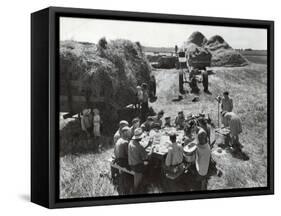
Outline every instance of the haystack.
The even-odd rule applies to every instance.
[[[183,47],[186,53],[188,64],[190,66],[197,67],[195,68],[200,68],[204,69],[206,67],[210,66],[211,62],[211,58],[212,56],[211,54],[204,46],[207,41],[207,40],[203,34],[199,32],[194,32],[188,39],[184,44],[184,47]]]
[[[122,107],[135,102],[136,86],[148,81],[150,77],[151,69],[139,43],[134,43],[130,41],[118,39],[108,42],[102,46],[98,44],[75,42],[77,41],[62,41],[60,45],[60,77],[61,87],[60,95],[67,95],[70,89],[72,96],[87,94],[96,98],[101,97],[107,98],[112,100],[121,107]],[[80,83],[79,87],[68,84],[73,80]]]
[[[221,36],[217,35],[216,35],[212,37],[205,43],[204,47],[208,49],[212,54],[212,58],[211,63],[212,66],[232,66],[230,67],[239,66],[244,66],[248,64],[248,61],[237,51],[232,48]]]
[[[202,33],[198,32],[193,32],[184,44],[183,47],[186,51],[186,55],[188,58],[188,64],[195,67],[200,68],[211,66],[244,66],[248,64],[248,61],[238,52],[231,47],[221,36],[217,35],[213,36],[208,41]]]

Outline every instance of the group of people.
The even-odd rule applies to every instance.
[[[202,182],[202,189],[206,189],[206,177],[208,170],[211,155],[210,144],[210,131],[206,121],[203,116],[197,119],[189,120],[185,117],[183,111],[179,112],[175,120],[174,124],[171,124],[171,117],[166,115],[164,124],[162,120],[165,111],[161,110],[157,114],[156,116],[148,116],[146,121],[141,124],[140,118],[133,118],[131,126],[124,120],[120,121],[118,130],[116,132],[113,138],[115,163],[123,167],[125,167],[135,172],[134,179],[134,191],[137,192],[140,190],[150,159],[154,149],[155,145],[147,151],[141,142],[145,134],[149,134],[150,140],[148,141],[155,144],[159,144],[161,135],[159,132],[161,128],[173,127],[184,131],[184,139],[180,141],[177,140],[177,135],[176,130],[173,130],[168,134],[170,142],[164,163],[164,170],[178,170],[177,167],[182,167],[184,162],[184,147],[187,140],[196,139],[197,144],[196,159],[195,163],[199,181]]]

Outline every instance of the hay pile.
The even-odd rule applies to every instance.
[[[175,56],[163,56],[159,59],[158,63],[158,67],[161,68],[168,69],[175,68],[176,64],[176,63],[178,60],[179,59]]]
[[[202,68],[203,69],[211,65],[211,60],[212,54],[209,52],[210,51],[203,46],[206,44],[207,40],[203,34],[199,32],[195,32],[191,34],[191,35],[188,39],[184,44],[184,50],[186,51],[186,55],[188,60],[188,65],[191,66],[198,68]]]
[[[244,66],[248,64],[248,62],[240,53],[235,50],[226,42],[224,40],[221,36],[217,35],[211,37],[204,46],[206,48],[212,53],[212,61],[211,65],[214,66],[233,66],[231,67],[238,66]]]
[[[62,41],[60,44],[60,77],[61,95],[67,95],[70,88],[72,95],[82,95],[82,92],[87,92],[90,96],[99,97],[105,97],[113,100],[119,105],[123,107],[134,102],[135,98],[136,86],[144,82],[148,82],[150,76],[151,70],[149,63],[147,61],[140,44],[131,42],[132,41],[118,39],[108,42],[103,38],[98,44],[75,42],[77,41]],[[80,88],[68,85],[70,80],[80,81],[81,83]]]
[[[221,36],[217,35],[213,36],[208,41],[202,33],[198,32],[193,32],[184,44],[183,47],[186,52],[186,56],[188,57],[188,64],[195,67],[202,68],[209,66],[244,66],[248,64],[248,62],[240,53],[236,51],[226,42],[224,40]]]

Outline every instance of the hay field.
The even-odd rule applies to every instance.
[[[222,153],[217,153],[217,147],[214,148],[213,155],[218,167],[223,171],[222,177],[212,176],[208,183],[208,189],[223,189],[236,188],[261,187],[267,185],[267,100],[266,85],[267,67],[263,64],[251,64],[245,67],[230,68],[218,67],[213,69],[216,74],[209,77],[210,84],[209,88],[213,95],[208,95],[201,93],[199,102],[195,103],[191,102],[194,95],[188,94],[182,101],[176,102],[170,102],[178,96],[177,76],[177,70],[156,70],[155,72],[158,83],[158,88],[159,96],[157,101],[153,106],[156,111],[163,108],[166,112],[166,114],[171,116],[173,121],[178,111],[183,110],[186,114],[191,113],[197,113],[202,111],[210,114],[210,116],[217,125],[217,104],[214,98],[218,95],[222,95],[223,91],[228,90],[234,101],[234,111],[240,116],[243,126],[243,132],[240,138],[241,144],[244,146],[243,151],[243,155],[233,155],[227,150],[223,150]],[[214,132],[212,137],[214,140]]]
[[[213,151],[213,157],[222,173],[222,177],[212,176],[208,182],[208,190],[236,188],[261,187],[267,185],[267,95],[266,90],[267,78],[267,66],[264,64],[255,64],[253,63],[245,67],[236,67],[228,68],[222,67],[212,68],[216,74],[209,77],[210,84],[209,88],[213,95],[207,95],[200,92],[200,101],[195,103],[190,101],[195,95],[188,94],[183,100],[176,102],[172,100],[178,97],[178,72],[176,69],[164,70],[154,70],[157,82],[157,89],[158,99],[155,103],[151,104],[156,111],[164,108],[165,114],[170,115],[173,121],[178,111],[182,110],[186,113],[197,113],[201,111],[209,113],[214,122],[217,123],[217,102],[213,99],[227,89],[234,101],[234,110],[241,118],[243,126],[243,132],[240,139],[243,146],[243,153],[245,157],[234,155],[226,149],[223,149],[221,153],[217,153],[217,145]],[[101,153],[97,153],[93,148],[95,142],[75,141],[76,150],[72,153],[68,152],[60,156],[60,180],[61,198],[69,198],[99,196],[109,196],[118,194],[109,177],[110,173],[109,164],[107,161],[111,156],[113,150],[109,147]],[[212,139],[216,138],[213,132]],[[198,86],[202,89],[202,85]]]

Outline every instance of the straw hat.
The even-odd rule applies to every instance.
[[[193,152],[197,149],[197,145],[194,143],[190,143],[188,144],[183,148],[184,152],[188,153],[192,153]]]
[[[121,120],[119,123],[120,128],[122,126],[129,126],[129,123],[125,120]]]
[[[135,128],[134,135],[132,138],[132,140],[141,139],[145,136],[144,135],[142,128],[137,128],[136,130]]]

